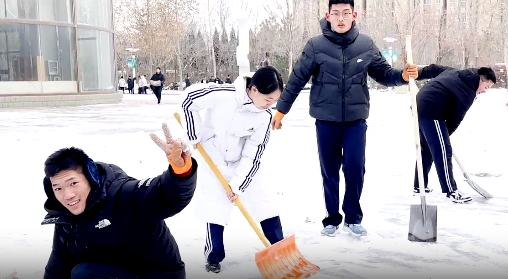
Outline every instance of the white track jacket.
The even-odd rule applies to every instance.
[[[195,84],[186,89],[187,96],[182,104],[184,119],[183,123],[188,139],[191,144],[201,143],[203,147],[231,186],[233,192],[238,195],[253,218],[261,221],[278,215],[276,207],[271,200],[267,183],[262,183],[257,174],[260,167],[262,156],[270,137],[272,114],[270,110],[260,110],[255,107],[246,92],[246,78],[251,77],[253,72],[237,78],[233,84]],[[224,225],[228,223],[233,204],[226,198],[226,192],[205,161],[201,160],[198,175],[198,188],[195,195],[197,216],[206,222]],[[204,118],[199,112],[204,111]]]

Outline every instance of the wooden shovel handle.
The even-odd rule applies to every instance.
[[[222,175],[209,156],[200,143],[196,143],[196,148],[200,153],[214,173],[226,191],[230,193],[232,192],[231,188],[228,183]],[[234,201],[241,212],[247,220],[267,249],[270,245],[270,244],[262,232],[258,227],[246,210],[242,202],[238,198]],[[183,127],[179,113],[174,113],[174,116],[180,125]]]
[[[420,139],[419,124],[417,104],[417,100],[416,97],[419,91],[418,87],[415,82],[414,78],[409,77],[409,88],[411,93],[412,107],[412,112],[415,147],[416,147],[417,169],[418,180],[422,207],[423,209],[426,205],[426,197],[424,180],[423,171],[423,165],[422,160]],[[406,44],[407,64],[413,64],[413,59],[411,41],[411,35],[406,35]],[[425,212],[424,214],[424,220],[425,218]]]

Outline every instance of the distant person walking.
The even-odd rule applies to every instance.
[[[165,78],[163,74],[162,75],[161,70],[158,66],[156,69],[156,73],[151,77],[150,82],[150,87],[151,89],[154,93],[157,98],[158,104],[160,104],[161,100],[162,91],[165,80]]]

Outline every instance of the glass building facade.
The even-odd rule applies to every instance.
[[[0,96],[21,94],[26,95],[76,94],[117,92],[115,68],[113,0],[0,0]]]

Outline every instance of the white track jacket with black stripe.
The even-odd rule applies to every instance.
[[[253,73],[249,73],[237,78],[233,84],[196,84],[187,88],[185,92],[187,96],[182,104],[183,112],[183,123],[188,139],[192,145],[200,142],[222,174],[229,183],[233,192],[239,195],[247,210],[257,222],[277,216],[278,210],[269,181],[263,177],[259,171],[263,154],[267,146],[270,136],[272,114],[270,110],[259,110],[253,104],[251,99],[247,96],[246,83],[246,78],[251,77]],[[224,188],[204,160],[200,160],[200,170],[198,170],[198,183],[195,196],[193,200],[198,218],[208,223],[226,225],[229,221],[234,204],[228,200]],[[204,112],[203,118],[199,112]]]

